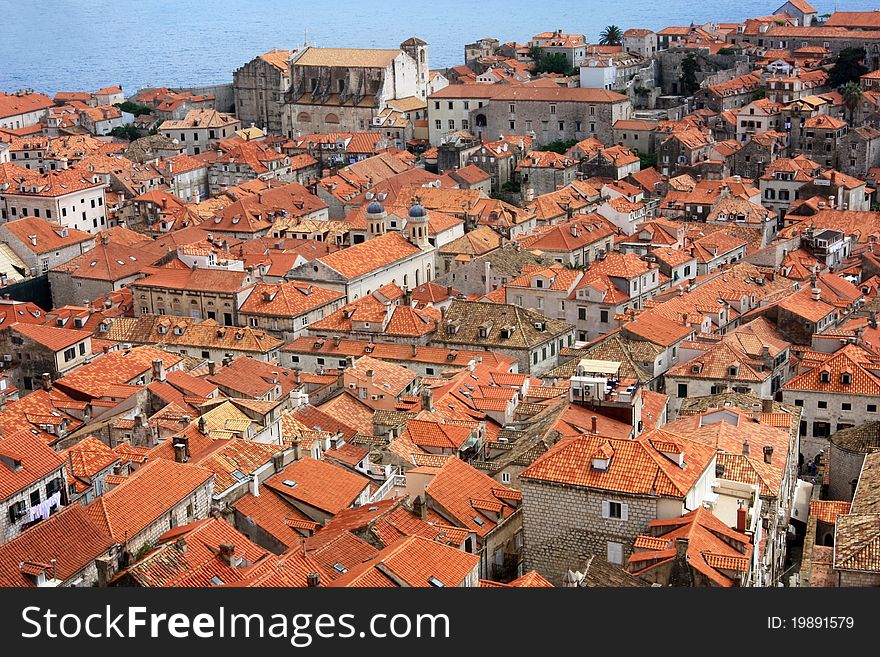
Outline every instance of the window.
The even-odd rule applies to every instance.
[[[623,565],[623,544],[615,542],[607,542],[607,561],[612,564]]]
[[[510,474],[507,472],[503,472],[501,476],[501,480],[503,484],[509,484],[510,482]]]
[[[579,307],[578,310],[578,320],[583,321],[587,319],[586,315],[587,309],[584,307]]]
[[[65,362],[67,362],[75,358],[76,354],[76,350],[75,349],[71,347],[71,348],[65,350],[64,353],[64,358]]]
[[[550,114],[556,114],[556,105],[554,104],[550,104],[549,108]]]
[[[677,386],[677,397],[681,399],[687,398],[688,394],[688,385],[685,383],[679,383]]]
[[[455,123],[454,119],[449,119],[448,121],[448,125],[449,129],[455,129]]]
[[[440,119],[436,119],[438,120],[435,120],[435,128],[438,130],[442,129],[442,122]]]
[[[876,413],[877,411],[877,405],[875,404],[868,404],[866,408],[866,411],[870,413]]]
[[[602,501],[602,517],[608,519],[628,520],[628,504],[612,501]]]
[[[802,399],[798,399],[794,400],[794,405],[799,407],[803,407],[804,405],[804,400]]]
[[[847,402],[843,402],[841,405],[841,410],[844,411],[851,411],[852,409],[852,404]]]
[[[30,493],[30,506],[32,507],[40,504],[41,500],[40,490],[36,490]]]
[[[827,401],[822,400],[817,402],[817,407],[820,409],[827,409]]]
[[[510,120],[509,122],[509,126],[510,130],[515,130],[515,122],[514,120]]]
[[[609,319],[609,311],[607,310],[600,310],[600,322],[603,323],[607,323]]]

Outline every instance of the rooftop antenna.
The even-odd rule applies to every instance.
[[[307,37],[307,28],[304,28],[304,39],[303,46],[306,47],[308,46]]]

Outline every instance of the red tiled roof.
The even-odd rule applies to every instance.
[[[4,500],[63,467],[64,461],[58,454],[47,446],[43,440],[29,432],[23,425],[20,431],[0,438],[0,476],[0,500]]]
[[[307,457],[290,464],[281,472],[268,479],[264,484],[280,494],[303,503],[332,515],[352,505],[368,485],[369,480],[339,466]],[[292,486],[284,483],[288,481],[296,484]]]
[[[0,545],[0,587],[33,587],[36,583],[24,573],[20,565],[24,563],[44,564],[47,578],[52,578],[52,561],[55,560],[56,577],[63,582],[86,568],[98,558],[105,555],[116,542],[99,524],[92,521],[85,507],[74,504],[51,516],[10,541]]]
[[[125,543],[134,538],[171,509],[189,496],[213,477],[212,473],[202,468],[163,459],[155,459],[139,467],[125,482],[101,496],[85,508],[95,524],[102,527],[120,543]],[[140,545],[130,545],[134,550],[139,549]]]

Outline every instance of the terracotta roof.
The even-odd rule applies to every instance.
[[[268,479],[265,485],[282,495],[332,515],[353,504],[370,483],[366,478],[336,465],[306,457],[289,465],[281,472]],[[285,483],[290,481],[293,485]]]
[[[815,517],[818,521],[830,524],[835,524],[838,516],[849,514],[851,507],[851,502],[845,501],[819,500],[818,499],[810,501],[810,516]]]
[[[484,537],[517,509],[522,496],[515,490],[500,484],[489,476],[456,458],[450,458],[433,477],[425,490],[425,495],[439,505],[438,512],[452,523],[470,530],[479,536]]]
[[[274,559],[268,551],[252,542],[223,519],[209,518],[173,529],[158,538],[159,546],[136,563],[120,573],[117,578],[127,583],[131,581],[142,587],[207,587],[217,585],[218,581],[228,585],[247,577],[254,564],[265,559]],[[220,554],[223,544],[233,545],[232,564],[226,562]],[[185,542],[185,550],[181,546],[181,542]]]
[[[587,435],[562,440],[535,461],[520,474],[521,478],[632,494],[681,498],[685,496],[715,457],[715,449],[668,433],[660,429],[644,433],[634,440]],[[593,458],[599,448],[607,444],[613,451],[608,468],[604,471],[593,467]],[[683,455],[684,468],[654,446],[657,440],[662,441],[665,450],[668,445],[676,445]]]
[[[0,93],[0,118],[6,118],[23,114],[27,114],[52,107],[54,103],[51,98],[43,94],[37,93],[14,94]]]
[[[112,351],[93,360],[54,382],[52,386],[57,386],[62,390],[69,390],[96,398],[103,396],[111,386],[127,384],[150,371],[153,359],[161,359],[167,369],[182,361],[181,356],[148,346],[140,346],[127,351]]]
[[[63,467],[64,461],[58,454],[47,446],[43,440],[33,435],[23,425],[17,433],[9,433],[0,439],[0,456],[4,457],[0,463],[0,500],[4,500]]]
[[[116,541],[98,524],[91,520],[85,507],[74,504],[51,516],[10,541],[0,545],[0,585],[7,587],[31,587],[37,584],[25,574],[22,565],[27,563],[43,565],[38,568],[46,573],[47,579],[52,577],[52,563],[54,559],[57,579],[65,581],[86,568],[98,558],[107,554]]]
[[[347,67],[364,68],[386,68],[401,52],[400,50],[384,49],[330,48],[320,48],[309,45],[299,56],[294,58],[293,66]]]
[[[343,299],[345,295],[340,292],[316,286],[309,283],[302,283],[294,281],[280,284],[257,284],[240,309],[241,313],[250,314],[289,317],[295,317],[333,302],[338,299]]]
[[[262,466],[272,461],[272,456],[278,452],[279,446],[242,439],[231,439],[218,448],[212,451],[205,457],[197,461],[197,465],[210,471],[215,474],[214,490],[215,494],[221,493],[244,480],[256,470]]]
[[[705,508],[699,507],[680,518],[657,520],[648,523],[650,535],[637,537],[634,551],[628,561],[628,570],[638,575],[666,563],[676,555],[676,542],[683,539],[687,544],[686,557],[688,566],[705,576],[715,584],[724,587],[734,586],[736,582],[724,571],[749,572],[753,547],[750,536],[731,530]]]
[[[142,288],[161,288],[173,290],[210,292],[231,293],[238,292],[247,288],[249,276],[247,272],[216,269],[199,268],[191,269],[187,267],[182,269],[161,268],[156,270],[151,274],[132,283],[132,287]]]
[[[53,352],[58,352],[90,338],[91,334],[89,331],[56,327],[47,325],[38,325],[26,322],[19,322],[9,325],[10,329],[43,346]]]
[[[337,272],[345,278],[351,280],[392,264],[421,252],[419,248],[413,245],[397,232],[391,232],[384,235],[326,256],[319,259],[321,263]]]
[[[105,493],[85,508],[94,523],[104,529],[120,543],[126,543],[137,536],[166,513],[212,479],[213,474],[206,469],[163,459],[156,459],[148,462],[140,467],[122,484]],[[139,549],[139,545],[130,545],[132,549]]]
[[[11,233],[28,249],[37,254],[41,254],[61,249],[94,239],[89,233],[64,227],[58,224],[34,217],[27,217],[15,221],[11,221],[4,224],[5,228]]]
[[[374,410],[352,394],[347,391],[332,398],[318,407],[320,411],[343,422],[346,426],[355,429],[360,433],[371,435],[373,430],[372,425]],[[381,381],[385,378],[380,372],[383,370],[377,369],[378,377]]]
[[[437,581],[443,586],[460,586],[479,562],[479,556],[459,550],[420,536],[409,536],[398,541],[379,552],[374,559],[350,570],[333,582],[333,586],[355,587],[396,586],[424,587],[437,586]]]
[[[880,378],[867,368],[873,359],[868,351],[858,345],[848,344],[829,356],[820,364],[810,370],[791,379],[782,388],[786,390],[805,390],[833,394],[880,396]],[[849,375],[849,383],[844,383],[844,375]],[[827,382],[822,379],[827,378]]]

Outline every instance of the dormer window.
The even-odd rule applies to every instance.
[[[829,383],[830,381],[830,374],[828,371],[824,371],[820,373],[820,381],[823,383]]]
[[[851,373],[847,372],[845,372],[841,374],[840,380],[841,384],[848,385],[852,383],[852,377]]]
[[[728,368],[728,372],[729,376],[733,377],[737,376],[738,372],[738,370],[737,366],[731,366]]]

